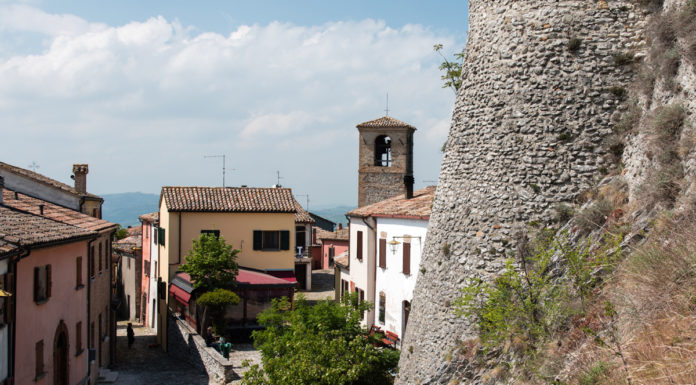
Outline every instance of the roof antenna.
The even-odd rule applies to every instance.
[[[34,172],[36,172],[40,167],[35,161],[31,161],[33,162],[27,167],[30,169]]]
[[[208,155],[203,157],[206,158],[222,158],[222,187],[225,187],[225,180],[226,160],[226,156],[223,154],[219,155]],[[236,169],[230,169],[233,171]]]
[[[385,110],[386,116],[389,116],[389,108],[388,106],[389,102],[388,95],[388,91],[386,94],[386,108]]]
[[[276,187],[281,187],[280,183],[280,179],[284,179],[280,175],[279,169],[277,172],[276,170],[277,178],[277,182]]]

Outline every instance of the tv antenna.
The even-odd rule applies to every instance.
[[[226,161],[226,156],[223,154],[219,155],[207,155],[203,157],[206,158],[222,158],[222,187],[225,187],[225,181]],[[236,169],[230,169],[234,171]]]
[[[279,171],[280,170],[276,171],[277,177],[277,182],[276,186],[280,186],[280,179],[284,179],[284,178],[280,176],[280,172]]]
[[[389,114],[389,106],[388,91],[386,94],[386,106],[385,111],[387,117]]]
[[[30,169],[34,172],[36,172],[40,167],[35,161],[31,161],[33,162],[27,167]]]

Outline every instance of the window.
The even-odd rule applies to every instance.
[[[201,234],[211,234],[215,236],[217,238],[219,238],[220,234],[220,231],[218,230],[201,230]]]
[[[93,320],[90,325],[90,338],[89,340],[90,348],[94,348],[95,336],[95,324]]]
[[[103,263],[102,258],[103,260],[103,252],[102,245],[101,241],[98,245],[98,249],[99,253],[98,257],[99,269],[99,273],[101,273],[103,269]]]
[[[364,291],[356,287],[356,291],[358,292],[358,302],[359,304],[364,302]],[[365,319],[364,318],[364,312],[362,312],[361,315],[361,320]]]
[[[129,257],[125,257],[125,258],[127,261],[127,268],[130,269],[131,269],[131,258]]]
[[[346,289],[347,283],[345,280],[341,280],[340,295],[340,299],[342,300],[345,296]]]
[[[82,276],[82,258],[83,257],[79,256],[76,259],[76,290],[84,287]]]
[[[143,267],[144,272],[143,272],[146,277],[149,277],[150,275],[150,270],[151,264],[149,260],[145,260],[144,263],[144,269]]]
[[[77,322],[75,329],[75,347],[76,351],[75,355],[77,356],[81,354],[83,350],[82,343],[82,322],[80,321],[81,322]]]
[[[270,231],[254,230],[253,233],[253,250],[290,250],[290,231],[284,230],[277,231],[277,230]]]
[[[335,248],[334,246],[330,246],[328,250],[329,265],[332,266],[333,266],[334,262],[335,252]]]
[[[385,323],[385,313],[386,301],[386,297],[384,292],[380,292],[379,297],[379,313],[378,318],[380,323],[383,324]]]
[[[35,378],[38,379],[45,375],[44,366],[44,343],[42,339],[35,344]]]
[[[306,228],[303,224],[303,226],[296,226],[295,233],[296,231],[296,248],[299,247],[303,247],[301,248],[306,249]]]
[[[389,136],[381,135],[376,138],[375,142],[374,157],[374,165],[382,167],[391,167],[392,163],[391,150],[391,140]]]
[[[357,231],[357,248],[356,255],[358,260],[362,261],[363,255],[363,232],[361,231]]]
[[[94,280],[95,274],[95,249],[93,245],[90,248],[89,262],[90,278]]]
[[[144,235],[145,239],[148,239],[149,235],[149,225],[147,225],[143,223],[143,227],[142,232]]]
[[[111,240],[110,239],[105,241],[105,250],[106,250],[104,258],[105,270],[109,270],[109,267],[111,259],[110,257],[113,253]]]
[[[158,233],[158,228],[157,228],[153,226],[153,240],[155,245],[159,244],[158,243],[158,237],[159,231]]]
[[[51,265],[43,265],[45,266],[35,267],[34,270],[34,301],[37,303],[41,303],[46,302],[51,295]]]
[[[154,273],[155,277],[159,277],[158,267],[157,265],[157,261],[155,261]]]
[[[100,341],[101,341],[102,333],[102,315],[103,314],[99,313],[98,318],[98,335],[97,335]],[[128,300],[130,297],[131,296],[128,296]],[[127,310],[130,311],[130,309]],[[98,344],[97,346],[99,346]],[[130,303],[130,300],[129,301]]]
[[[159,228],[158,231],[158,240],[160,245],[165,246],[165,237],[166,237],[164,228]]]
[[[382,268],[386,268],[386,252],[387,248],[386,247],[387,243],[385,238],[380,238],[379,241],[379,267]]]
[[[410,275],[410,271],[411,249],[411,244],[406,242],[405,241],[402,245],[403,257],[403,273],[407,275]]]

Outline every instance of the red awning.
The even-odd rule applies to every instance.
[[[283,270],[285,271],[267,271],[267,274],[271,275],[289,282],[296,283],[298,279],[296,279],[293,271],[287,270]]]
[[[191,297],[191,294],[182,289],[175,285],[171,285],[170,288],[170,293],[175,299],[183,304],[188,306],[190,297]]]

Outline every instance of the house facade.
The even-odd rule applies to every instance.
[[[414,192],[412,197],[402,195],[356,209],[348,213],[350,221],[351,243],[349,265],[349,275],[351,291],[358,292],[359,297],[371,302],[375,305],[365,314],[364,321],[366,325],[373,325],[402,337],[407,324],[413,292],[419,271],[421,255],[426,236],[435,187],[431,186]]]
[[[158,249],[157,240],[159,217],[159,212],[141,215],[139,218],[142,224],[142,255],[141,298],[140,322],[144,325],[156,330],[157,326],[157,307],[156,303],[157,299],[158,257]]]
[[[16,384],[85,384],[89,382],[89,374],[87,344],[88,332],[87,292],[88,272],[87,254],[88,245],[97,239],[99,233],[13,208],[4,205],[4,194],[0,194],[0,258],[3,261],[3,310],[5,334],[9,350],[2,370],[3,380]]]
[[[159,221],[157,242],[159,262],[158,266],[158,341],[167,351],[167,323],[163,321],[174,310],[172,297],[167,295],[169,286],[192,246],[202,233],[210,233],[222,237],[227,243],[240,250],[237,256],[237,262],[241,268],[258,271],[277,276],[290,282],[296,282],[294,275],[296,252],[292,247],[296,236],[296,202],[290,189],[285,188],[209,187],[163,187],[160,200]]]
[[[315,247],[319,249],[313,253],[313,268],[318,269],[328,269],[333,268],[335,258],[349,249],[349,237],[350,233],[348,228],[343,228],[339,222],[336,231],[327,231],[317,227],[313,227],[313,234]]]
[[[117,266],[117,295],[121,303],[118,313],[119,319],[126,319],[132,321],[139,321],[141,317],[140,313],[141,309],[142,277],[143,276],[142,247],[143,242],[142,235],[138,234],[126,237],[113,243],[113,257],[118,261]]]
[[[91,383],[95,383],[98,376],[98,368],[108,366],[114,362],[115,350],[116,323],[111,301],[112,297],[111,240],[113,233],[117,230],[117,225],[57,203],[35,197],[36,195],[53,196],[49,194],[30,194],[8,188],[4,188],[2,193],[4,205],[11,208],[97,233],[95,238],[86,247],[84,255],[86,266],[85,271],[89,278],[86,282],[89,307],[85,309],[88,322],[84,325],[91,330],[85,340],[86,348],[95,350],[94,359],[89,362],[90,379]],[[51,180],[56,186],[61,183],[42,176],[41,179],[28,186],[48,184]],[[26,173],[23,177],[28,178],[33,174],[25,169]]]

